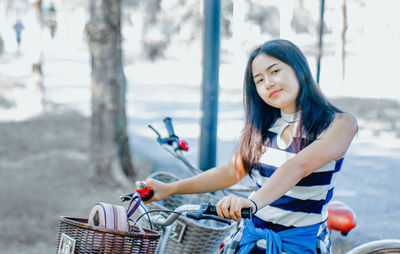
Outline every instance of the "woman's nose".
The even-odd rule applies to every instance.
[[[270,89],[274,86],[274,82],[273,79],[272,79],[269,77],[265,77],[265,81],[264,79],[266,89],[268,90]]]

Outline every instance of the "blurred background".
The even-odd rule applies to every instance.
[[[94,204],[100,201],[117,202],[118,195],[129,191],[125,185],[98,185],[90,180],[90,141],[92,105],[90,42],[85,26],[90,20],[90,2],[85,0],[0,0],[0,238],[0,243],[6,253],[50,253],[56,249],[56,235],[59,216],[87,217]],[[335,253],[341,253],[361,243],[384,238],[399,238],[400,226],[400,194],[396,180],[400,175],[400,105],[398,65],[400,54],[400,20],[398,16],[400,2],[395,0],[351,0],[332,1],[326,0],[324,6],[323,39],[319,83],[322,90],[339,108],[354,115],[358,119],[359,132],[347,154],[337,185],[335,199],[348,203],[357,214],[358,226],[346,237],[332,232]],[[158,146],[148,124],[163,129],[162,119],[167,116],[173,117],[176,133],[187,140],[191,147],[187,158],[198,164],[202,94],[204,23],[204,0],[124,0],[120,2],[121,8],[122,64],[126,79],[126,110],[127,132],[133,160],[139,178],[143,179],[156,170],[167,170],[179,174],[182,166]],[[243,124],[242,87],[244,70],[248,53],[255,47],[268,40],[280,38],[293,41],[305,54],[315,77],[317,72],[321,1],[301,0],[269,1],[241,0],[221,0],[217,150],[217,165],[226,162],[232,155]]]

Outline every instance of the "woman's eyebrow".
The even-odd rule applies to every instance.
[[[278,63],[275,63],[271,65],[266,69],[266,71],[270,70],[273,66],[278,65]],[[252,77],[255,78],[261,75],[262,74],[257,74]]]
[[[275,63],[271,65],[266,69],[266,71],[270,70],[273,66],[277,65],[279,63]]]

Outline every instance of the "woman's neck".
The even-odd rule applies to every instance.
[[[300,120],[301,116],[301,111],[300,111],[293,113],[290,114],[283,112],[281,109],[280,114],[281,112],[281,117],[285,122],[290,123],[294,123]]]

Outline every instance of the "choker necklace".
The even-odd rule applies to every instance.
[[[290,124],[290,123],[294,123],[299,121],[301,117],[301,111],[299,111],[295,113],[290,114],[284,113],[281,109],[280,114],[281,112],[281,118],[286,122]]]

